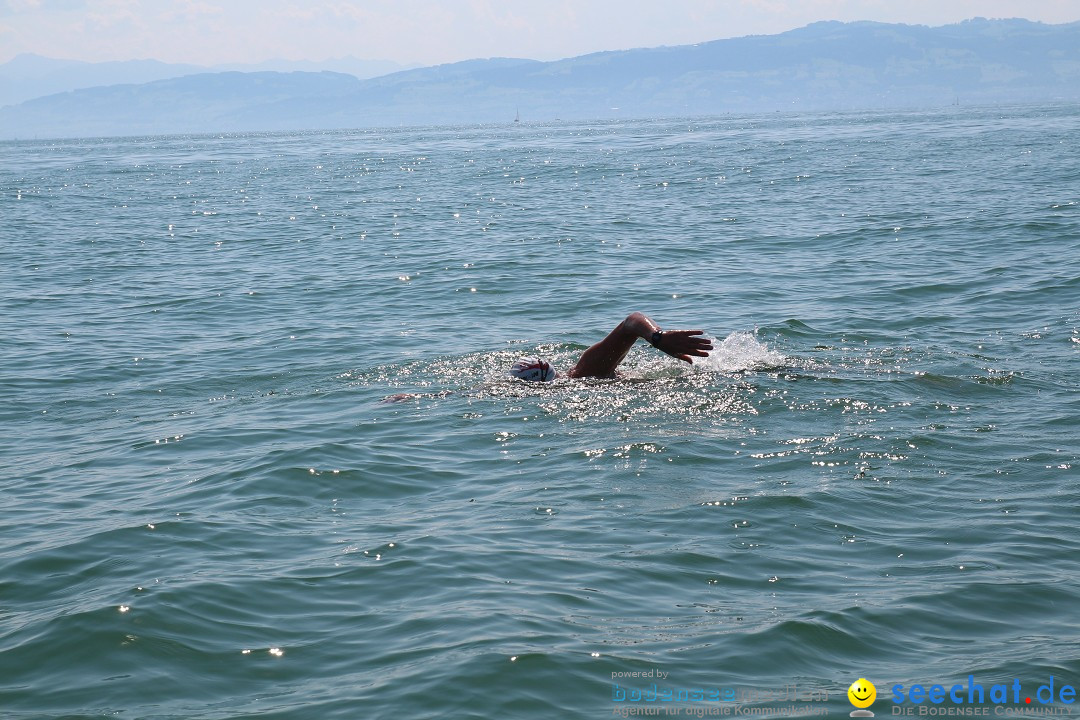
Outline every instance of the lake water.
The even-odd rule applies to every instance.
[[[1059,692],[1080,682],[1080,441],[1080,108],[1066,105],[479,127],[4,143],[0,147],[0,424],[0,714],[5,718],[587,718],[654,709],[686,717],[741,708],[793,707],[786,715],[848,714],[847,686],[862,676],[876,684],[878,717],[897,709],[892,686],[1021,683],[1027,697],[1054,678],[1056,709],[1078,712]],[[702,328],[719,344],[712,358],[687,367],[639,342],[627,359],[624,379],[527,384],[505,374],[518,355],[543,354],[562,370],[635,309],[667,328]]]

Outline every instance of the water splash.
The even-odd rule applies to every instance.
[[[693,367],[700,372],[726,372],[761,371],[781,368],[791,363],[782,353],[770,349],[755,337],[754,332],[744,331],[732,332],[720,342],[713,338],[714,349],[707,358],[695,359]]]

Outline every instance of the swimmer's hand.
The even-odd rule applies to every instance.
[[[441,398],[453,393],[451,391],[446,390],[434,393],[398,393],[384,397],[381,402],[386,403],[395,403],[426,398]]]
[[[688,363],[692,364],[692,357],[708,357],[709,351],[713,349],[711,340],[701,336],[705,334],[703,330],[668,330],[657,333],[654,347],[671,356]]]
[[[567,375],[572,378],[591,377],[611,377],[637,339],[644,339],[662,352],[692,365],[692,357],[706,357],[713,346],[702,330],[663,330],[647,316],[640,312],[633,312],[624,319],[608,336],[585,351]]]
[[[383,403],[391,403],[402,402],[414,399],[419,399],[423,395],[415,393],[399,393],[384,397],[382,400]]]

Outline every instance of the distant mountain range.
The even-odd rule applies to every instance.
[[[34,99],[0,110],[0,137],[47,137],[318,129],[408,125],[509,122],[519,110],[523,120],[580,119],[694,115],[775,110],[849,109],[1047,101],[1080,101],[1080,23],[1049,25],[1021,20],[976,20],[935,28],[894,24],[822,22],[778,35],[744,37],[694,45],[598,53],[552,62],[517,59],[486,59],[403,71],[364,80],[339,72],[215,72],[75,90]]]
[[[359,79],[371,78],[415,67],[384,60],[362,60],[351,56],[322,62],[278,60],[270,60],[255,64],[242,64],[207,66],[165,63],[154,60],[138,60],[93,63],[49,58],[31,54],[22,54],[0,65],[0,107],[15,104],[39,97],[78,89],[119,84],[136,84],[197,74],[234,71],[245,72],[293,72],[297,71],[316,72],[330,71],[353,75]]]

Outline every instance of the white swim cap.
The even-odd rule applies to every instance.
[[[510,371],[513,376],[524,380],[531,381],[551,382],[555,379],[556,373],[549,363],[537,357],[524,357],[515,362]]]

